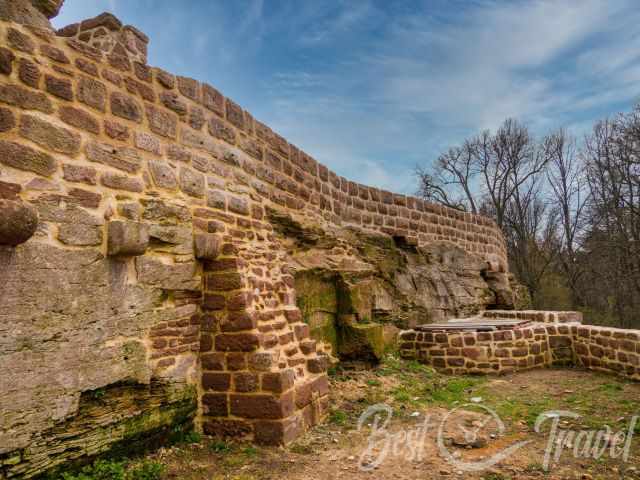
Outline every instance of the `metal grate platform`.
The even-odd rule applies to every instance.
[[[437,331],[486,331],[509,330],[517,329],[535,323],[530,320],[498,319],[472,318],[474,319],[454,319],[447,322],[422,325],[415,327],[414,330],[419,331],[426,331],[430,332]]]

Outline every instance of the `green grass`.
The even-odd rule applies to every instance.
[[[337,425],[342,426],[346,424],[348,420],[348,416],[347,413],[341,410],[337,409],[330,411],[329,417],[329,421],[334,424]]]
[[[203,440],[201,434],[190,428],[181,425],[177,425],[172,431],[169,440],[170,443],[174,445],[187,444],[199,443]]]
[[[232,451],[232,447],[230,443],[222,441],[217,440],[212,442],[209,445],[209,450],[214,453],[223,454],[229,453]]]
[[[63,473],[61,477],[64,480],[156,480],[160,479],[165,469],[164,465],[154,461],[146,460],[136,465],[128,466],[127,461],[114,461],[98,460],[91,465],[84,467],[79,473]]]
[[[457,403],[462,403],[468,401],[474,389],[483,384],[486,380],[480,377],[466,377],[452,377],[447,379],[441,384],[436,387],[431,393],[431,401],[451,406]]]

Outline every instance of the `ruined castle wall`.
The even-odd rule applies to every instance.
[[[541,367],[575,365],[594,370],[612,373],[640,380],[640,331],[585,325],[575,321],[581,316],[576,312],[546,312],[524,311],[520,312],[503,312],[510,317],[496,316],[495,312],[485,312],[493,318],[515,318],[536,320],[543,323],[536,323],[511,330],[487,332],[425,332],[410,330],[400,333],[400,353],[403,358],[415,359],[446,373],[455,374],[501,374]]]
[[[494,272],[507,271],[504,241],[491,220],[351,182],[331,172],[207,84],[146,66],[146,36],[107,15],[62,30],[59,34],[2,20],[0,26],[0,243],[0,309],[0,478],[30,477],[64,463],[106,452],[116,444],[151,435],[161,437],[194,421],[208,434],[249,438],[262,443],[287,443],[321,419],[327,409],[326,357],[319,355],[295,302],[294,279],[284,260],[285,253],[265,214],[267,208],[281,209],[331,227],[350,226],[402,237],[411,243],[450,242],[487,261]]]

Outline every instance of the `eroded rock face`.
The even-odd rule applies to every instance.
[[[0,297],[2,305],[0,312],[0,388],[2,394],[2,421],[0,425],[0,465],[12,458],[23,459],[10,467],[11,474],[19,477],[45,471],[91,452],[98,453],[110,447],[111,439],[126,438],[131,431],[126,425],[137,426],[137,434],[142,435],[171,425],[174,415],[181,418],[186,408],[191,410],[187,417],[192,418],[196,397],[195,390],[188,384],[189,373],[163,378],[147,358],[155,351],[147,338],[150,329],[192,315],[195,310],[188,305],[179,306],[166,303],[162,288],[143,278],[137,279],[135,272],[126,262],[105,257],[98,249],[87,248],[70,250],[35,241],[16,247],[0,247]],[[196,369],[196,354],[186,351],[181,360],[190,360],[189,369]],[[76,444],[64,435],[77,435]],[[84,446],[81,450],[74,447],[78,442]]]
[[[271,217],[276,229],[288,245],[289,265],[295,280],[298,305],[311,329],[312,337],[324,343],[326,351],[342,359],[369,361],[379,359],[386,345],[393,341],[397,330],[456,317],[469,317],[489,308],[512,308],[513,298],[507,277],[504,273],[490,272],[486,262],[451,244],[437,243],[420,247],[408,245],[403,239],[347,229],[324,231],[312,226],[306,226],[273,211]]]

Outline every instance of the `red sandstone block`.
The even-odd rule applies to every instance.
[[[227,373],[216,373],[206,372],[202,374],[202,386],[205,390],[222,391],[229,391],[231,382],[231,375]]]
[[[295,336],[298,341],[305,340],[303,339],[309,338],[310,332],[309,326],[306,324],[302,324],[300,325],[296,325],[294,328],[295,332]]]
[[[225,307],[226,298],[222,295],[216,294],[205,293],[203,299],[203,307],[207,310],[223,310]]]
[[[285,309],[284,314],[286,318],[289,323],[294,323],[302,321],[302,315],[299,309],[294,309],[296,310],[286,310]]]
[[[228,398],[227,394],[221,394],[207,393],[202,396],[203,412],[204,416],[223,417],[228,416]]]
[[[259,386],[259,377],[257,374],[249,372],[242,372],[233,374],[233,377],[235,389],[236,392],[248,393],[257,391]]]
[[[213,339],[211,335],[209,334],[203,333],[200,338],[200,352],[209,352],[212,350],[213,346]]]
[[[221,323],[221,330],[224,332],[233,332],[245,330],[252,330],[256,328],[257,324],[255,317],[252,313],[244,311],[230,311],[226,317],[226,321]]]
[[[206,275],[205,282],[206,290],[211,291],[226,291],[239,289],[243,287],[243,283],[241,275],[237,272],[229,272],[225,273],[210,273]]]
[[[304,432],[304,427],[302,417],[298,416],[293,417],[282,421],[259,421],[254,425],[255,437],[256,442],[263,445],[282,445],[287,444],[299,437]]]
[[[327,370],[328,366],[328,361],[327,357],[323,355],[320,355],[316,358],[312,358],[307,360],[307,366],[308,370],[312,373],[323,373]]]
[[[231,414],[241,418],[254,419],[281,419],[290,416],[294,410],[294,396],[292,391],[279,397],[272,395],[263,395],[265,394],[251,395],[233,394],[230,396],[231,400],[231,406],[230,410]]]
[[[216,336],[215,341],[216,350],[221,351],[233,351],[250,352],[259,347],[260,339],[258,335],[250,333],[240,333],[238,334],[221,334]]]
[[[232,419],[208,419],[203,422],[203,430],[206,435],[222,438],[232,438],[236,439],[245,437],[249,435],[253,432],[253,428],[251,424],[245,421]]]
[[[302,353],[306,355],[309,355],[316,352],[317,348],[317,344],[315,340],[311,340],[307,341],[301,342],[299,346]]]
[[[278,341],[278,337],[275,335],[271,334],[267,334],[262,337],[262,341],[261,343],[263,348],[268,349],[275,347],[279,343]]]
[[[220,371],[224,370],[225,359],[225,355],[222,353],[217,352],[213,353],[202,354],[200,357],[203,370]]]
[[[295,375],[293,369],[290,369],[275,373],[266,373],[262,374],[262,390],[278,393],[281,393],[286,391],[293,387],[295,379]]]

